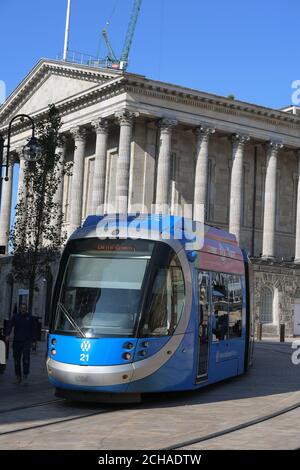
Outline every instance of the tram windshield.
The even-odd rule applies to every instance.
[[[182,271],[174,251],[165,243],[142,240],[109,240],[101,241],[93,239],[86,239],[74,241],[67,264],[58,301],[55,323],[54,327],[55,331],[87,337],[116,336],[129,337],[134,336],[139,318],[139,314],[143,309],[141,332],[143,336],[171,334],[171,330],[175,328],[182,312],[184,300],[184,287]],[[141,308],[144,301],[145,307]]]

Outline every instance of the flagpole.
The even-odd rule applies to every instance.
[[[68,0],[67,9],[66,21],[65,32],[64,45],[63,60],[65,61],[67,60],[69,45],[69,40],[70,22],[71,4],[71,0]]]

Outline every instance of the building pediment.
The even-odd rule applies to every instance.
[[[45,60],[41,60],[8,98],[0,109],[0,127],[5,126],[13,116],[20,113],[30,114],[35,114],[40,112],[47,108],[49,104],[56,104],[63,100],[74,97],[95,87],[109,82],[120,76],[120,73],[116,71],[110,71],[57,61]]]

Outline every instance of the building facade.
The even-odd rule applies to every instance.
[[[63,208],[65,227],[69,235],[90,214],[108,212],[118,204],[118,211],[131,212],[139,206],[150,211],[152,204],[170,207],[171,212],[176,214],[184,207],[184,215],[225,229],[235,234],[241,246],[246,249],[252,259],[254,270],[255,310],[257,321],[263,323],[264,334],[278,335],[280,323],[285,323],[288,336],[300,335],[300,187],[298,183],[300,170],[300,117],[296,108],[276,110],[148,79],[139,75],[50,60],[41,60],[0,109],[0,132],[5,134],[9,122],[16,114],[25,113],[37,120],[44,118],[49,104],[54,103],[60,111],[63,123],[61,131],[65,135],[64,160],[73,162],[72,175],[65,177],[58,195]],[[0,245],[8,245],[8,232],[11,222],[14,167],[19,166],[18,188],[22,188],[25,163],[22,154],[22,148],[30,134],[28,122],[16,122],[13,131],[9,177],[3,184],[0,218]],[[11,256],[5,255],[0,258],[0,314],[7,319],[26,290],[15,283],[11,271]],[[50,299],[57,267],[53,267],[47,278],[41,280],[33,313],[43,317],[44,327],[48,324]]]

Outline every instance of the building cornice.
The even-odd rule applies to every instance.
[[[153,81],[145,78],[137,79],[131,79],[129,74],[125,74],[128,81],[127,90],[129,92],[154,98],[163,99],[167,101],[174,102],[219,113],[235,116],[244,116],[257,121],[264,122],[270,125],[284,125],[292,129],[298,129],[300,126],[300,116],[290,114],[286,112],[249,103],[231,99],[191,89],[160,82]]]
[[[236,119],[241,118],[247,118],[258,123],[274,127],[280,126],[290,130],[300,130],[300,117],[286,112],[223,97],[179,86],[152,80],[142,76],[129,73],[125,73],[57,61],[41,60],[14,92],[0,109],[0,122],[6,122],[9,116],[13,116],[22,105],[51,73],[96,83],[94,87],[55,103],[63,116],[114,96],[124,93],[132,94],[183,105],[217,115],[216,120],[220,116],[230,116]],[[31,115],[37,119],[43,119],[47,111],[46,107]],[[27,128],[24,124],[18,123],[14,128],[15,133]],[[4,133],[7,126],[1,126]]]

